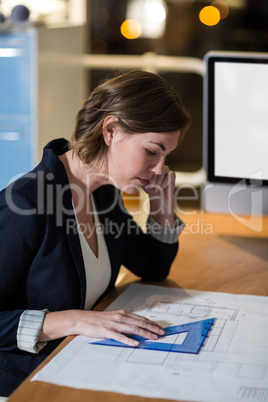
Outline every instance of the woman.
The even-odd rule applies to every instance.
[[[114,339],[134,347],[138,343],[126,335],[133,333],[152,340],[163,333],[161,327],[145,318],[125,311],[107,312],[97,312],[90,310],[113,286],[122,264],[142,279],[152,281],[165,279],[178,249],[178,235],[182,228],[182,223],[173,213],[174,172],[170,172],[165,164],[165,157],[175,149],[189,125],[190,118],[175,93],[165,80],[159,76],[148,72],[132,71],[117,75],[101,84],[95,89],[78,114],[76,127],[70,143],[64,139],[54,140],[45,147],[43,157],[39,165],[0,193],[0,240],[2,248],[0,263],[0,395],[8,395],[59,343],[64,336],[80,334],[88,336]],[[150,211],[146,234],[139,228],[123,207],[120,192],[135,193],[141,186],[150,196]]]

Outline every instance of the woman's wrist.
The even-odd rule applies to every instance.
[[[174,226],[174,219],[173,202],[161,202],[161,203],[153,199],[151,200],[150,201],[150,214],[156,222],[163,226],[167,226],[172,227]]]
[[[71,335],[75,335],[79,333],[78,330],[79,324],[78,326],[79,321],[77,315],[77,310],[64,310],[66,311],[52,312],[47,313],[45,317],[43,322],[43,326],[39,336],[39,342],[47,341],[57,339]]]

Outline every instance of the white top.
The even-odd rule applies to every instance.
[[[85,309],[91,309],[98,299],[107,288],[111,278],[111,267],[107,247],[104,238],[102,229],[96,210],[93,198],[91,196],[94,216],[94,223],[96,232],[98,247],[98,257],[96,257],[87,242],[82,229],[83,226],[79,223],[74,208],[74,210],[80,242],[84,262],[86,277],[86,292]]]

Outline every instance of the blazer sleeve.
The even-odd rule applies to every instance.
[[[42,219],[36,212],[36,208],[32,201],[18,191],[14,190],[10,192],[4,190],[0,194],[0,241],[1,247],[0,272],[0,350],[7,351],[12,350],[17,348],[17,330],[21,314],[27,307],[27,296],[21,292],[21,283],[25,283],[31,263],[36,254],[38,248],[41,231],[40,219]]]
[[[147,281],[156,281],[165,279],[169,273],[171,265],[178,251],[179,244],[178,241],[171,244],[160,241],[155,238],[149,233],[145,233],[127,212],[126,217],[126,229],[127,229],[124,253],[123,258],[123,265],[136,275]]]

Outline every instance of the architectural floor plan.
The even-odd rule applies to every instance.
[[[123,309],[137,313],[157,322],[164,327],[183,324],[215,317],[215,322],[199,354],[191,354],[98,345],[90,344],[98,339],[77,337],[34,377],[34,380],[46,381],[79,388],[96,389],[150,397],[180,400],[215,402],[237,401],[268,402],[268,297],[252,296],[197,291],[146,285],[133,284],[109,306],[108,310]],[[165,337],[166,342],[183,343],[186,335],[179,334]]]

